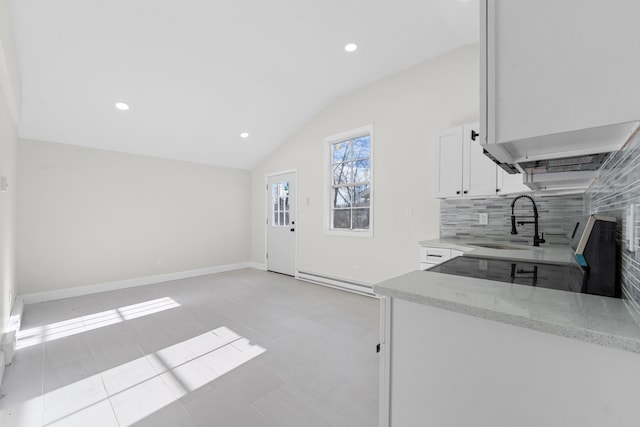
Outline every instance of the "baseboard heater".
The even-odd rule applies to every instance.
[[[339,289],[369,296],[375,296],[372,285],[361,282],[323,275],[316,273],[302,271],[298,271],[297,279],[309,282]]]

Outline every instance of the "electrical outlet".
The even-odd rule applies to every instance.
[[[406,208],[405,211],[405,216],[410,217],[412,216],[412,208]]]
[[[360,272],[360,266],[358,265],[357,264],[354,268],[355,272],[358,273]]]
[[[161,257],[157,259],[157,266],[160,267],[164,266],[165,264],[165,259]]]
[[[480,213],[479,216],[479,224],[482,225],[488,225],[488,213]]]

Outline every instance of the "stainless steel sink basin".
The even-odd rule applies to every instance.
[[[521,250],[530,249],[529,247],[525,246],[520,246],[498,243],[472,243],[474,244],[469,244],[470,246],[474,246],[491,249],[504,250]]]

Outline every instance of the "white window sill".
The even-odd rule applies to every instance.
[[[371,230],[354,231],[348,230],[326,230],[325,228],[324,235],[335,236],[349,237],[368,238],[373,238],[373,231]]]

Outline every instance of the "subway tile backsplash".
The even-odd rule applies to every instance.
[[[462,237],[483,238],[514,243],[533,244],[534,224],[527,224],[517,227],[518,235],[511,235],[511,204],[515,197],[473,199],[441,200],[441,237]],[[551,196],[532,195],[537,207],[539,215],[539,228],[548,244],[566,244],[570,241],[567,236],[571,234],[577,218],[584,216],[584,198],[582,194]],[[517,216],[533,216],[532,203],[523,197],[517,201],[514,211]],[[488,225],[479,225],[479,213],[488,213]],[[526,221],[533,221],[533,218],[521,218]]]
[[[619,263],[620,269],[619,276],[625,301],[629,310],[640,324],[640,250],[638,236],[640,229],[640,134],[637,134],[624,149],[611,156],[600,169],[598,178],[585,194],[585,205],[587,213],[615,216],[618,220]],[[626,234],[627,227],[634,227],[636,231],[636,238],[630,249],[620,238]],[[628,209],[631,205],[635,205],[635,220],[633,224],[628,224],[626,218]]]
[[[624,150],[614,153],[600,169],[598,178],[585,194],[556,196],[532,195],[538,207],[540,232],[544,232],[547,243],[566,244],[577,219],[592,214],[599,214],[617,217],[618,224],[617,231],[619,247],[618,256],[619,274],[624,300],[630,312],[640,325],[640,132],[626,145]],[[532,244],[534,229],[533,224],[518,226],[518,235],[511,235],[511,205],[514,197],[447,200],[441,200],[441,237],[460,237],[483,238],[513,243]],[[517,216],[534,214],[529,200],[521,199],[517,201],[515,213]],[[626,235],[627,227],[634,227],[636,238],[629,248],[621,237]],[[635,212],[633,225],[627,223],[627,213],[632,204]],[[488,213],[489,225],[479,225],[479,213]]]

